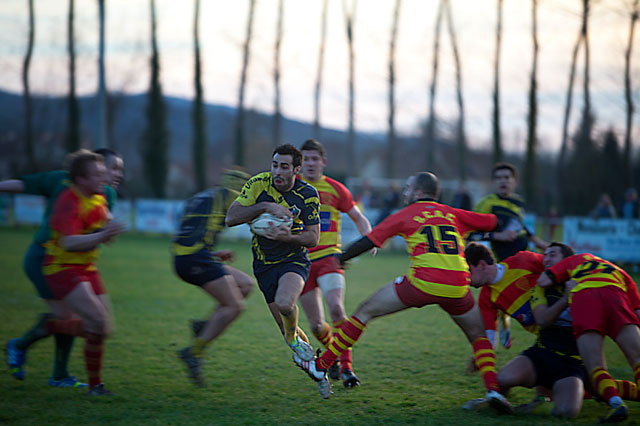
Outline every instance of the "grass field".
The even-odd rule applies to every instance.
[[[87,398],[82,390],[50,388],[47,384],[52,365],[53,339],[47,339],[34,345],[28,356],[26,381],[17,381],[6,372],[0,375],[0,424],[32,425],[121,424],[181,425],[186,424],[274,425],[285,424],[372,425],[402,424],[483,425],[566,424],[539,413],[525,416],[499,416],[486,407],[470,413],[459,408],[465,401],[484,395],[481,377],[464,374],[465,363],[471,354],[470,346],[448,316],[436,307],[414,309],[373,321],[354,349],[355,369],[363,384],[358,389],[346,390],[340,382],[334,382],[334,396],[329,400],[321,400],[313,382],[291,362],[291,354],[269,314],[261,293],[256,287],[248,299],[246,312],[208,349],[204,371],[207,386],[198,390],[189,383],[174,352],[189,343],[188,319],[207,316],[214,304],[199,289],[180,282],[171,270],[167,236],[123,235],[114,245],[104,248],[99,264],[113,302],[116,320],[116,332],[106,343],[103,377],[108,389],[117,394],[113,397]],[[21,260],[34,230],[0,228],[0,343],[22,334],[45,307],[21,271]],[[382,253],[373,259],[364,254],[347,272],[347,313],[353,312],[359,303],[380,286],[406,271],[408,260],[404,253]],[[498,364],[502,365],[534,341],[533,337],[514,324],[514,348],[498,351]],[[620,353],[610,345],[606,349],[609,367],[616,378],[632,379],[631,371]],[[222,242],[221,247],[235,249],[238,257],[235,266],[250,273],[250,249],[247,243]],[[595,423],[605,411],[605,406],[586,400],[581,416],[574,423]],[[82,341],[76,340],[69,371],[86,380],[82,358]],[[534,393],[527,389],[515,389],[509,397],[515,404],[527,402]],[[633,401],[630,405],[630,419],[640,418],[640,408]],[[301,317],[301,326],[308,330],[306,319]]]

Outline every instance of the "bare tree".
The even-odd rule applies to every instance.
[[[200,6],[200,0],[195,0],[194,27],[194,76],[195,96],[193,108],[194,140],[193,138],[193,160],[195,184],[198,191],[203,190],[207,185],[206,167],[207,155],[207,142],[206,131],[205,108],[203,96],[200,50],[199,28]]]
[[[493,155],[494,162],[499,162],[503,160],[503,153],[501,137],[500,108],[500,70],[501,56],[502,32],[503,0],[497,0],[496,42],[496,50],[494,64],[494,80],[493,103],[493,117],[492,121],[493,139],[494,146]]]
[[[569,79],[565,104],[562,133],[561,146],[557,164],[557,182],[561,185],[563,185],[565,174],[565,168],[567,156],[569,135],[569,131],[568,129],[572,104],[573,89],[579,49],[583,40],[582,31],[580,31],[572,52],[572,59],[570,67]],[[559,197],[558,201],[561,205],[563,197]]]
[[[23,93],[25,117],[25,148],[27,160],[27,166],[30,171],[35,171],[37,166],[34,153],[33,138],[32,110],[29,81],[29,72],[34,43],[35,29],[34,17],[35,17],[34,0],[28,0],[29,16],[29,23],[27,49],[24,59],[22,71]]]
[[[630,71],[631,67],[631,56],[633,49],[633,45],[635,26],[640,14],[640,0],[633,0],[630,12],[630,21],[628,43],[625,52],[625,69],[624,73],[625,89],[626,114],[625,139],[623,160],[624,174],[624,183],[626,187],[632,186],[633,179],[632,166],[632,124],[634,109],[634,103],[633,103]]]
[[[77,151],[80,147],[80,114],[76,92],[76,69],[74,39],[74,8],[75,0],[69,0],[68,19],[68,30],[67,34],[69,63],[69,80],[68,107],[67,124],[66,147],[68,152]]]
[[[249,9],[246,32],[246,36],[243,51],[243,62],[239,90],[237,111],[235,144],[234,155],[234,163],[241,166],[245,165],[244,151],[245,147],[244,122],[245,117],[244,102],[246,84],[250,55],[250,45],[252,38],[253,21],[255,5],[255,0],[249,0]]]
[[[99,80],[98,99],[99,97],[98,108],[98,140],[97,147],[101,148],[109,146],[107,132],[108,121],[107,116],[107,94],[105,76],[105,0],[98,0],[99,8],[99,57],[98,62]]]
[[[532,38],[533,52],[532,67],[530,77],[530,86],[528,98],[529,109],[527,119],[528,130],[527,137],[527,148],[523,178],[525,197],[530,203],[535,203],[537,183],[536,162],[537,128],[537,68],[539,47],[537,29],[537,0],[532,0],[531,6],[532,18]]]
[[[314,100],[314,119],[313,134],[315,139],[320,139],[320,101],[323,76],[324,60],[327,30],[327,20],[328,0],[323,0],[321,23],[321,33],[318,57],[318,65],[316,77]]]
[[[459,178],[462,182],[466,180],[466,144],[465,115],[462,82],[462,67],[457,43],[456,30],[454,24],[449,0],[445,0],[446,4],[447,19],[448,27],[454,60],[456,73],[456,94],[459,111],[459,117],[457,125],[457,130],[456,134],[458,159]]]
[[[273,146],[275,147],[280,144],[281,136],[281,125],[282,121],[281,104],[280,77],[281,79],[281,65],[280,61],[281,51],[281,47],[283,32],[283,22],[284,0],[278,0],[278,15],[276,31],[276,39],[274,49],[274,112],[273,135]]]
[[[388,102],[389,106],[388,125],[388,137],[387,148],[388,148],[386,161],[387,163],[387,177],[392,179],[395,175],[395,161],[396,145],[395,118],[395,59],[398,25],[400,11],[402,0],[396,0],[393,16],[389,50],[389,58],[388,63],[389,73],[388,77],[389,85]]]
[[[435,148],[435,129],[437,117],[436,118],[435,103],[439,62],[440,40],[442,18],[445,0],[440,0],[436,17],[434,36],[434,42],[432,64],[432,76],[429,93],[429,109],[428,118],[425,135],[426,161],[426,166],[427,170],[431,170],[434,166]]]
[[[357,0],[352,0],[351,9],[348,11],[347,0],[343,0],[342,2],[345,19],[347,40],[348,44],[349,68],[349,108],[347,152],[347,162],[348,166],[346,172],[347,176],[358,176],[358,166],[355,154],[355,63],[354,36],[354,31],[355,17],[357,6]]]

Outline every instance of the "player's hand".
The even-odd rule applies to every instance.
[[[266,205],[265,212],[266,212],[282,218],[293,218],[293,215],[289,209],[277,203],[270,202],[264,204]]]
[[[224,250],[220,250],[212,253],[213,256],[218,257],[221,261],[226,262],[233,262],[235,257],[235,253],[231,250],[226,249]]]
[[[376,256],[378,247],[373,247],[370,251],[372,257]]]
[[[270,229],[264,233],[264,237],[274,240],[282,241],[286,241],[290,239],[292,235],[291,233],[291,229],[283,225],[278,227],[274,222],[269,222]]]
[[[109,243],[113,241],[117,236],[126,231],[125,225],[119,222],[113,220],[108,222],[102,230],[103,236],[103,243]]]
[[[569,280],[564,283],[565,289],[565,294],[567,294],[567,295],[576,287],[577,283],[577,282],[573,280]]]
[[[510,242],[516,239],[517,235],[516,231],[514,230],[503,230],[505,231],[494,232],[493,235],[493,240],[495,241]]]
[[[552,281],[546,273],[542,273],[539,277],[537,281],[537,285],[542,288],[550,287],[553,283]]]

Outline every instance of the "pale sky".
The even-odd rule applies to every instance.
[[[451,0],[462,63],[468,140],[471,146],[490,146],[494,54],[495,48],[496,0]],[[538,63],[539,136],[542,149],[558,149],[571,53],[580,27],[581,0],[539,0],[538,29],[540,49]],[[401,134],[415,134],[428,109],[436,0],[402,0],[396,62],[396,120]],[[356,54],[356,124],[357,130],[387,132],[387,65],[394,0],[360,0],[356,14],[355,32]],[[602,0],[594,4],[590,23],[591,45],[591,91],[599,131],[612,125],[622,135],[624,124],[623,56],[629,31],[628,0]],[[200,33],[204,72],[205,101],[235,106],[242,62],[241,51],[246,29],[248,0],[202,0]],[[281,107],[286,118],[313,121],[313,97],[318,55],[322,1],[318,0],[285,0],[284,34],[281,57]],[[503,134],[507,149],[522,151],[525,145],[527,100],[532,59],[531,26],[531,2],[527,0],[504,0],[501,77]],[[107,84],[110,90],[143,93],[149,85],[149,0],[107,0]],[[157,0],[162,85],[165,95],[193,97],[193,0]],[[44,94],[66,94],[67,87],[66,25],[68,2],[61,0],[36,0],[36,40],[30,80],[33,92]],[[321,115],[322,126],[346,130],[348,123],[348,61],[342,1],[329,0],[328,37],[325,56],[325,73]],[[245,105],[267,112],[273,112],[273,51],[277,18],[277,0],[257,0]],[[0,51],[1,89],[21,92],[21,65],[27,42],[27,0],[2,0],[0,7]],[[94,94],[97,86],[97,0],[76,0],[77,89],[80,95]],[[436,110],[442,118],[456,119],[454,68],[448,34],[443,26]],[[632,81],[636,106],[634,137],[640,140],[640,29],[636,28]],[[582,53],[574,90],[573,129],[579,117],[582,103]]]

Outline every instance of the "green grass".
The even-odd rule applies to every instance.
[[[443,311],[436,307],[409,310],[373,321],[354,349],[355,369],[363,384],[358,389],[348,390],[334,381],[334,396],[329,400],[320,399],[315,384],[291,362],[291,357],[257,287],[248,299],[246,312],[208,349],[204,371],[207,387],[196,389],[187,380],[174,352],[189,342],[188,319],[207,316],[214,304],[201,290],[178,281],[172,271],[166,236],[123,235],[115,244],[104,248],[99,264],[113,302],[117,329],[106,345],[103,378],[108,388],[117,394],[113,397],[89,399],[80,390],[50,388],[47,384],[52,365],[53,339],[41,341],[29,350],[26,381],[16,381],[6,372],[0,375],[0,424],[33,425],[56,424],[141,424],[164,425],[201,424],[259,425],[296,424],[383,425],[392,424],[563,424],[567,422],[537,415],[508,417],[495,415],[488,407],[467,413],[459,408],[465,401],[484,395],[480,376],[464,374],[465,364],[472,351],[461,333]],[[22,334],[46,308],[21,270],[21,260],[30,240],[33,229],[0,228],[0,273],[0,342]],[[347,312],[353,312],[359,303],[379,287],[406,271],[408,260],[404,253],[387,253],[383,251],[374,260],[365,254],[347,270]],[[515,324],[513,349],[498,351],[498,364],[502,365],[533,342],[534,338]],[[608,345],[607,356],[610,369],[617,378],[632,379],[632,374],[618,350]],[[222,242],[221,247],[236,249],[238,259],[233,266],[250,273],[250,249],[247,243]],[[604,406],[587,400],[577,423],[595,423],[605,410]],[[82,342],[77,339],[70,365],[71,373],[85,379],[82,357]],[[530,389],[515,389],[509,397],[515,404],[526,402],[534,395]],[[640,417],[640,410],[635,403],[630,403],[631,418]],[[301,325],[308,330],[306,319],[302,316]]]

